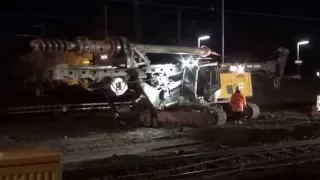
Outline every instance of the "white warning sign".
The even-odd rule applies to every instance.
[[[317,111],[320,111],[320,95],[317,95],[317,99],[316,103]]]

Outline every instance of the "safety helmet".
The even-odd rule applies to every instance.
[[[241,92],[239,87],[237,86],[235,90],[236,93],[240,93]]]

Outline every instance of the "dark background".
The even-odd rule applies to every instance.
[[[1,25],[0,32],[1,36],[18,35],[23,34],[62,38],[73,38],[77,36],[85,36],[95,39],[103,39],[105,34],[104,21],[104,4],[107,3],[107,28],[109,36],[125,36],[134,41],[152,44],[178,44],[188,46],[197,46],[197,36],[207,34],[211,36],[211,40],[202,42],[220,53],[221,49],[221,0],[172,1],[166,0],[137,0],[141,3],[137,9],[133,0],[91,1],[86,0],[70,1],[64,0],[30,1],[15,0],[17,1],[3,1],[0,7],[0,21]],[[283,0],[225,0],[225,54],[232,57],[249,59],[266,58],[265,53],[273,50],[282,45],[290,49],[289,63],[286,69],[286,74],[294,74],[296,70],[294,63],[296,56],[296,42],[305,38],[311,42],[308,46],[301,46],[300,59],[305,60],[301,71],[304,78],[309,78],[313,77],[318,66],[320,52],[316,50],[319,45],[320,16],[317,1],[307,0],[303,1]],[[177,42],[177,12],[180,7],[185,7],[181,15],[181,41]],[[139,7],[140,23],[136,23],[137,17],[135,12]]]

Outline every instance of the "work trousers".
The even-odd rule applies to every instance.
[[[233,114],[234,120],[238,121],[242,119],[241,118],[243,117],[243,111],[239,111],[241,112],[233,112]]]

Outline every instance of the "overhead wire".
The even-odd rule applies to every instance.
[[[156,3],[141,1],[137,1],[121,0],[108,0],[108,2],[116,2],[129,3],[133,4],[135,3],[147,5],[161,6],[164,7],[181,8],[191,9],[200,10],[206,10],[211,11],[215,9],[211,8],[195,7],[191,6],[179,5],[168,4]]]
[[[213,7],[208,8],[180,5],[167,4],[150,2],[140,1],[119,0],[108,0],[108,2],[131,3],[130,4],[138,3],[139,4],[167,7],[175,8],[190,9],[196,10],[213,11],[222,11],[222,9],[217,9]],[[260,16],[264,16],[281,18],[294,19],[307,20],[316,21],[320,21],[320,18],[311,17],[297,16],[288,15],[274,14],[269,13],[253,12],[246,11],[230,10],[225,10],[225,13],[230,13],[243,14]],[[63,16],[51,15],[31,14],[10,13],[0,13],[0,16],[6,16],[27,17],[37,17],[53,19],[93,19],[89,17],[69,16]]]
[[[110,2],[114,2],[131,3],[131,4],[135,3],[147,5],[160,6],[165,7],[180,8],[197,10],[216,11],[222,11],[222,9],[217,9],[213,7],[208,8],[198,7],[188,6],[180,5],[166,4],[149,2],[139,1],[120,0],[107,0]],[[305,20],[320,21],[320,18],[309,17],[299,16],[284,15],[278,14],[263,13],[257,12],[242,11],[232,10],[226,10],[223,12],[228,13],[234,13],[251,15],[262,16],[276,17],[281,18],[296,19]]]
[[[71,16],[63,16],[49,15],[33,14],[28,14],[12,13],[0,13],[0,16],[7,16],[24,17],[37,17],[41,18],[56,19],[93,19],[88,17]]]

